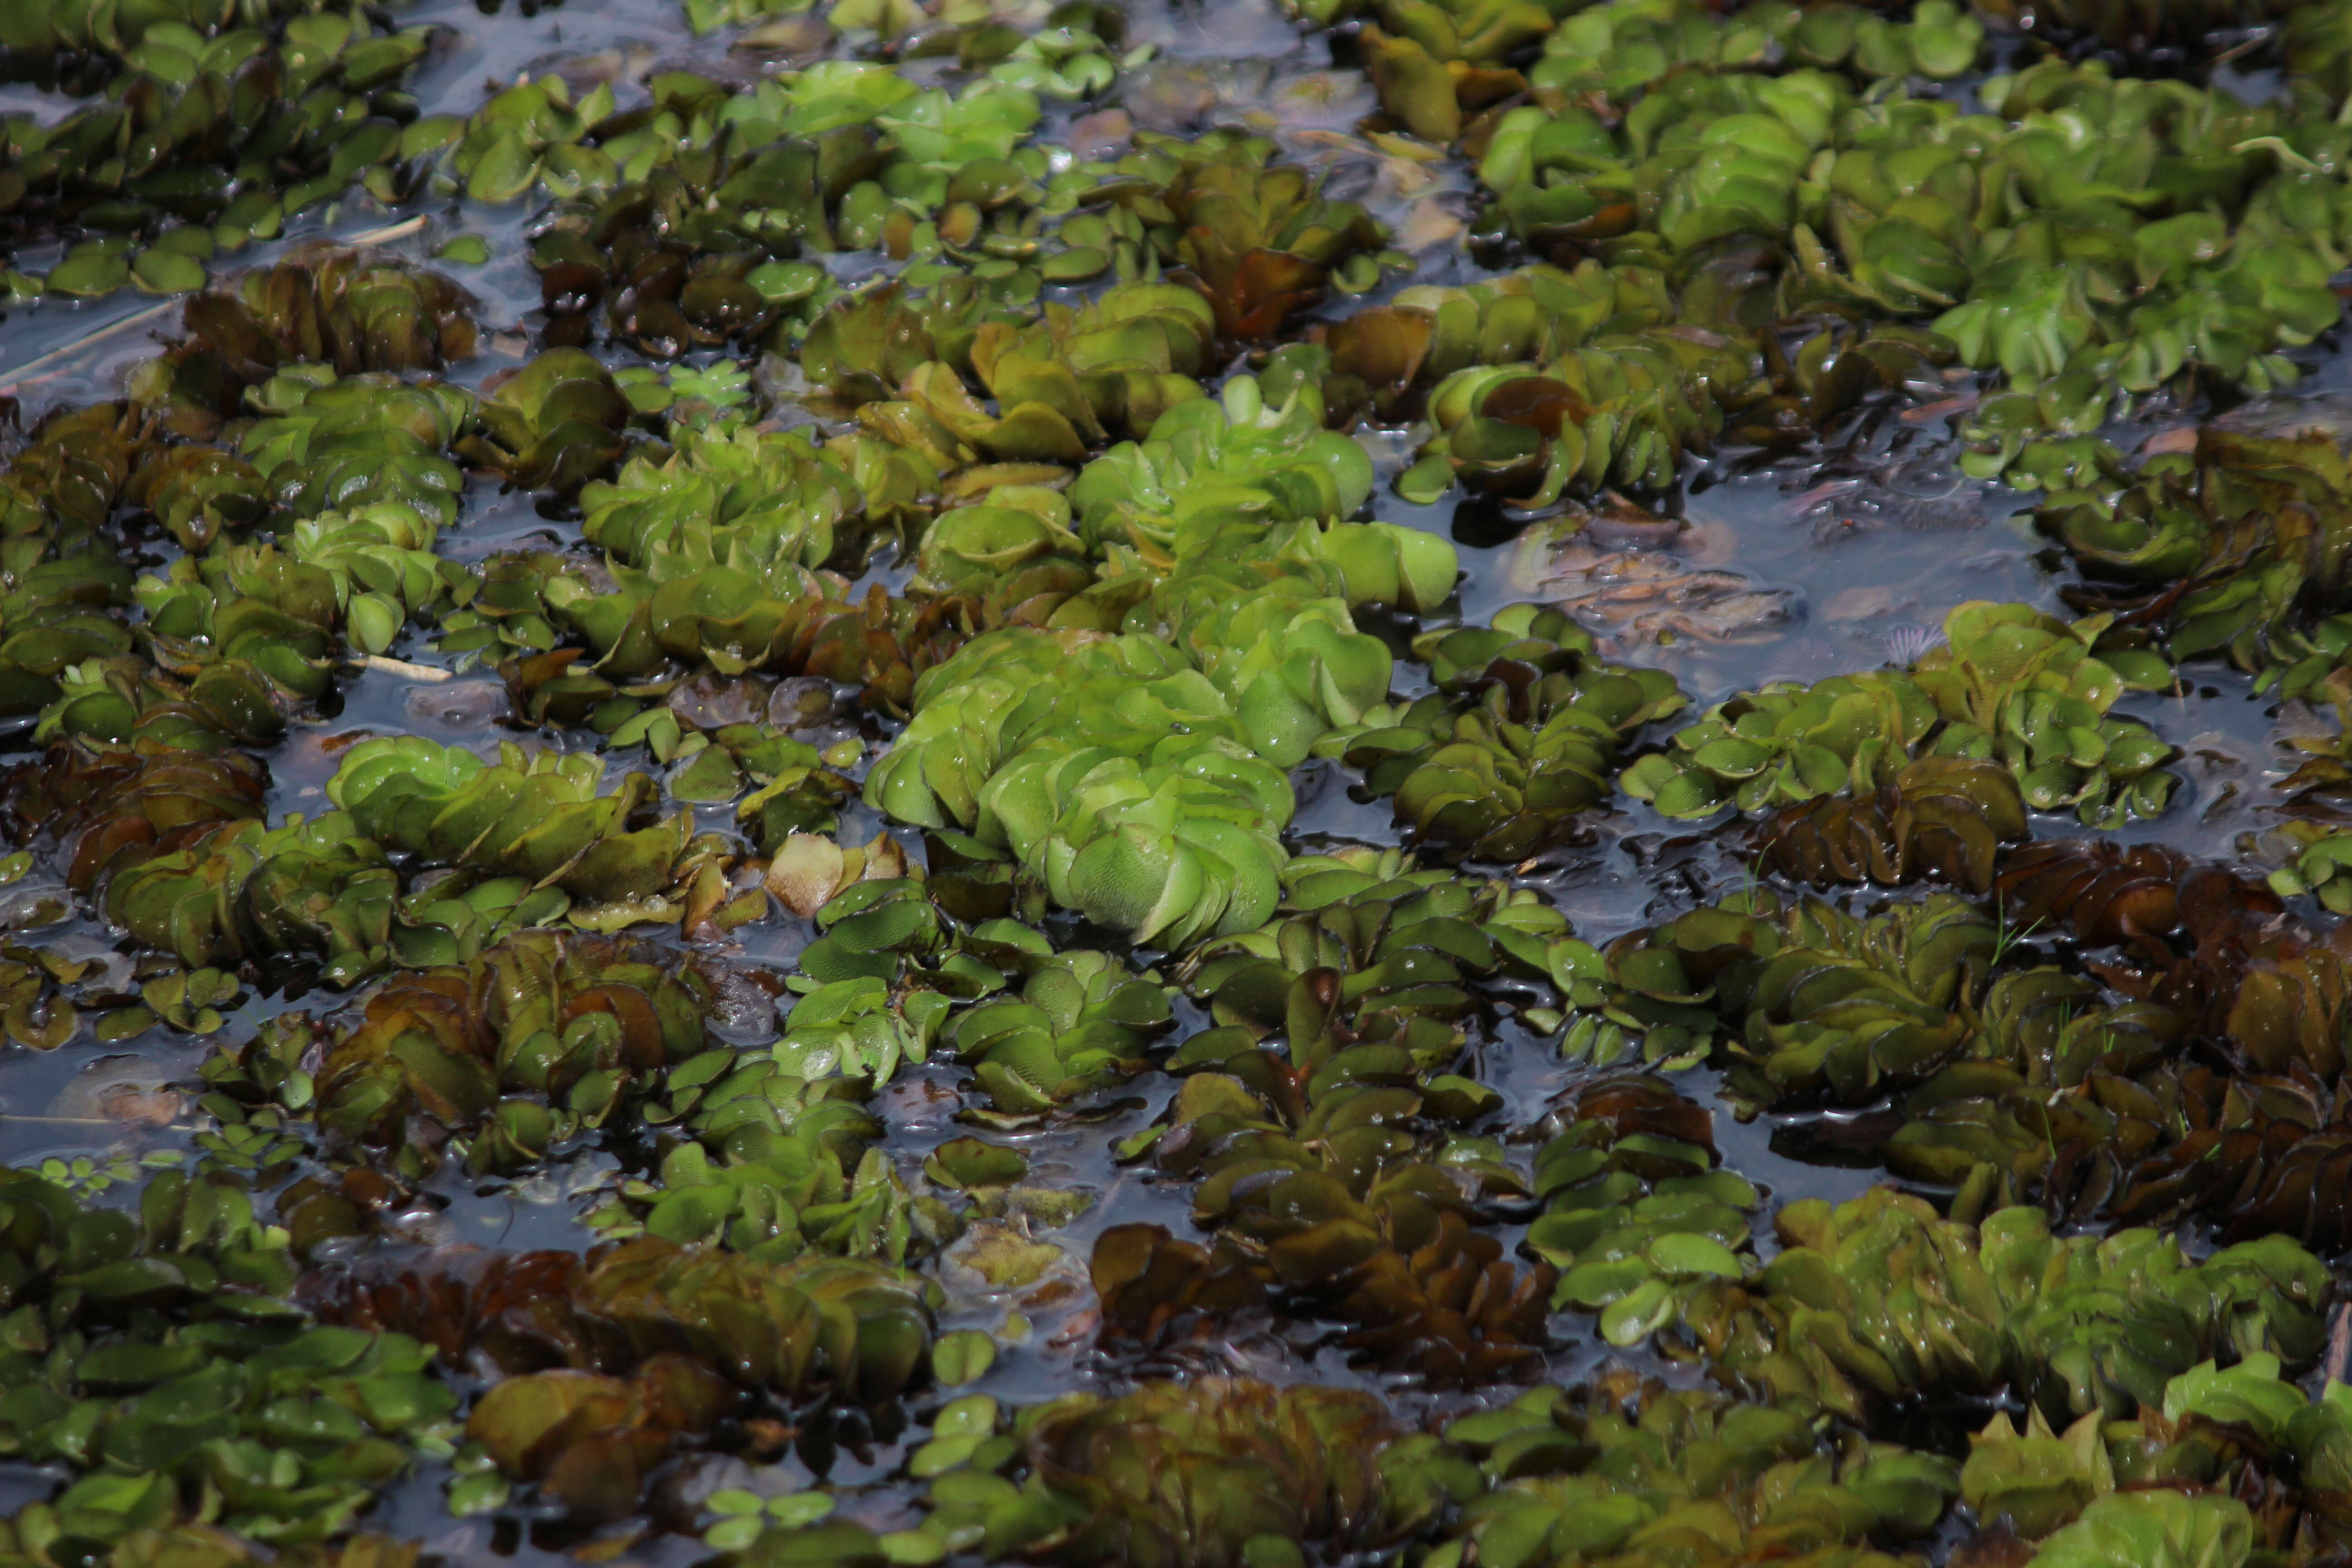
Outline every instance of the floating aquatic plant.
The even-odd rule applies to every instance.
[[[66,345],[10,373],[26,417],[0,472],[0,712],[24,723],[0,868],[0,1036],[55,1063],[57,1136],[94,1145],[0,1184],[2,1436],[55,1483],[0,1527],[0,1556],[33,1568],[405,1568],[416,1549],[360,1533],[372,1496],[425,1462],[477,1547],[664,1552],[663,1530],[753,1568],[980,1560],[1274,1568],[1355,1554],[1444,1568],[1903,1563],[1897,1553],[2231,1564],[2341,1552],[2350,1452],[2341,1391],[2305,1396],[2347,1217],[2346,965],[2334,937],[2342,737],[2296,732],[2295,814],[2240,846],[2269,879],[2147,842],[2032,838],[2060,811],[2103,830],[2159,818],[2182,771],[2226,763],[2139,699],[2222,655],[2288,701],[2347,706],[2341,458],[2321,410],[2236,401],[2288,385],[2339,315],[2344,7],[2045,6],[2024,35],[1998,6],[1400,0],[1300,9],[1353,28],[1346,68],[1307,82],[1163,64],[1092,0],[688,0],[688,27],[751,24],[727,72],[645,71],[625,51],[418,102],[402,89],[432,40],[369,15],[128,0],[0,18],[11,71],[73,100],[5,117],[5,291]],[[1811,608],[1893,668],[1730,667],[1742,691],[1687,721],[1675,678],[1601,658],[1593,595],[1502,607],[1423,508],[1452,502],[1461,545],[1686,573],[1728,535],[1700,487],[1803,456],[1822,487],[2028,484],[2070,614],[1863,591]],[[1749,1180],[1735,1151],[1768,1135],[1778,1154],[1880,1165],[1902,1183],[1835,1207]],[[2100,439],[2158,396],[2219,401],[2127,458]],[[170,341],[81,407],[54,397],[152,321]],[[2160,61],[2198,49],[2284,75],[2260,104]],[[1671,632],[1803,613],[1800,587],[1741,582],[1738,608]],[[1218,1376],[1257,1357],[1349,1368],[1348,1389]],[[481,343],[463,268],[537,306]],[[226,274],[245,246],[310,226],[354,237]],[[455,1243],[503,1208],[542,1228],[529,1252]],[[184,1082],[127,1081],[194,1036],[208,1043]],[[1665,653],[1690,689],[1731,689],[1712,649]],[[147,314],[70,313],[122,286],[173,298]],[[1550,1364],[1596,1344],[1623,1361],[1562,1386]],[[1405,844],[1353,844],[1370,805],[1412,830]],[[1039,1398],[1077,1353],[1107,1391]]]
[[[2110,826],[2161,812],[2176,780],[2159,769],[2172,750],[2143,725],[2105,715],[2132,683],[2094,652],[2105,622],[2065,623],[2021,606],[1973,602],[1955,609],[1947,619],[1948,642],[1923,655],[1911,670],[1832,677],[1807,688],[1783,682],[1721,703],[1672,738],[1669,751],[1641,759],[1624,773],[1624,788],[1669,816],[1705,817],[1730,805],[1750,812],[1850,792],[1860,798],[1891,786],[1914,757],[1998,760],[2013,774],[2024,805],[2043,812],[2071,805],[2084,825]]]

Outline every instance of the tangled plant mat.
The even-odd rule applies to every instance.
[[[2322,1568],[2352,1550],[2352,0],[82,0],[0,5],[0,1568],[424,1568],[424,1564],[1333,1568]]]

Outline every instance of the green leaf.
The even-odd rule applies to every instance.
[[[518,132],[507,132],[491,143],[476,164],[468,179],[467,193],[474,200],[495,205],[513,200],[527,193],[538,176],[538,157]]]
[[[1643,1249],[1653,1263],[1668,1273],[1738,1279],[1745,1272],[1740,1258],[1728,1247],[1711,1237],[1689,1232],[1674,1232],[1654,1237]]]
[[[987,1373],[996,1357],[994,1340],[982,1330],[964,1330],[944,1334],[933,1347],[932,1364],[935,1376],[942,1385],[958,1386],[977,1381]]]
[[[130,275],[130,262],[120,254],[85,252],[67,258],[48,273],[44,284],[48,293],[91,299],[106,294],[127,284]]]
[[[194,292],[203,289],[206,281],[205,268],[199,259],[176,250],[157,247],[142,251],[131,265],[133,280],[145,291],[163,294]]]
[[[406,619],[399,606],[378,594],[354,595],[345,615],[348,636],[352,646],[365,654],[381,655],[389,650]]]

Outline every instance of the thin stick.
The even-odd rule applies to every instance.
[[[369,654],[359,657],[354,662],[362,668],[383,671],[414,680],[430,683],[446,682],[453,678],[452,671],[407,662],[383,656]]]
[[[2228,63],[2270,42],[2274,35],[2274,29],[2263,28],[2216,57],[2210,64],[2218,66]]]
[[[112,1118],[83,1118],[28,1115],[15,1113],[0,1113],[0,1121],[24,1122],[47,1125],[125,1127],[133,1123]],[[190,1127],[182,1124],[166,1123],[157,1125],[154,1130],[188,1131]]]
[[[427,220],[421,215],[398,223],[362,232],[330,243],[354,246],[373,246],[419,232],[425,226]]]
[[[175,298],[152,306],[101,327],[73,342],[43,355],[21,368],[13,378],[0,384],[0,394],[13,393],[46,367],[72,358],[98,342],[141,325],[167,312],[183,302]]]
[[[12,394],[34,377],[36,373],[77,355],[95,344],[157,318],[184,302],[182,297],[175,296],[99,328],[73,342],[47,353],[22,367],[7,381],[0,383],[0,395]],[[362,232],[334,243],[357,247],[372,247],[419,232],[425,226],[426,219],[420,215],[393,225]]]

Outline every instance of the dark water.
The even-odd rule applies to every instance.
[[[1414,508],[1387,491],[1420,438],[1405,430],[1364,437],[1381,469],[1377,515],[1456,539],[1468,576],[1451,613],[1470,623],[1531,597],[1570,605],[1614,658],[1672,670],[1697,708],[1767,680],[1801,681],[1916,658],[1957,603],[2010,599],[2055,610],[2063,578],[2021,514],[2032,498],[1960,476],[1944,413],[1926,408],[1854,449],[1760,468],[1732,452],[1692,470],[1670,508],[1687,526],[1671,551],[1614,552],[1457,500]],[[1142,127],[1231,123],[1263,131],[1391,225],[1429,283],[1482,276],[1462,242],[1474,184],[1459,160],[1423,160],[1357,129],[1376,104],[1365,79],[1265,0],[1130,6],[1129,44],[1158,50],[1109,99]],[[990,1289],[953,1251],[928,1265],[948,1294],[940,1327],[996,1331],[1001,1352],[977,1390],[1015,1403],[1162,1372],[1234,1372],[1277,1381],[1368,1382],[1418,1412],[1425,1396],[1352,1369],[1310,1324],[1271,1327],[1168,1365],[1114,1363],[1096,1349],[1085,1263],[1096,1236],[1117,1223],[1190,1224],[1188,1185],[1114,1161],[1113,1145],[1161,1113],[1175,1082],[1151,1073],[1098,1116],[1013,1135],[1038,1184],[1092,1194],[1085,1213],[1045,1236],[1063,1254],[1042,1280],[1014,1294]],[[725,33],[692,39],[671,0],[612,0],[486,16],[467,0],[432,0],[399,11],[400,22],[446,29],[412,85],[425,112],[465,112],[495,89],[545,71],[628,85],[676,68],[748,79],[764,62]],[[84,1161],[135,1177],[140,1157],[188,1148],[205,1124],[186,1087],[211,1042],[156,1030],[122,1045],[0,1055],[0,1161]],[[2183,786],[2168,816],[2123,833],[2228,860],[2277,818],[2282,733],[2320,723],[2252,697],[2242,678],[2210,672],[2177,696],[2137,696],[2123,706],[2183,749]],[[1622,797],[1591,816],[1582,839],[1523,870],[1596,943],[1724,894],[1747,875],[1739,848]],[[397,652],[416,672],[371,669],[346,685],[340,713],[298,730],[269,753],[272,814],[320,811],[339,744],[365,734],[415,733],[487,751],[509,737],[505,687],[484,670],[460,671],[413,635]],[[471,386],[527,359],[540,292],[523,257],[529,209],[444,202],[387,213],[356,192],[247,253],[257,264],[310,238],[360,238],[423,262],[462,234],[488,241],[488,264],[437,263],[479,300],[484,352],[451,374]],[[176,322],[171,309],[128,291],[91,305],[38,304],[0,322],[0,385],[14,390],[27,426],[46,407],[110,395]],[[486,1182],[446,1168],[398,1226],[407,1241],[583,1249],[596,1239],[580,1218],[624,1174],[614,1154],[589,1148],[520,1179]],[[534,1540],[531,1507],[466,1522],[446,1516],[443,1471],[429,1468],[390,1490],[370,1523],[460,1561],[558,1561],[559,1535]],[[1720,1115],[1717,1130],[1727,1164],[1758,1183],[1770,1208],[1794,1196],[1853,1196],[1877,1179],[1874,1170],[1796,1158],[1837,1138]],[[1478,1074],[1505,1097],[1497,1125],[1524,1128],[1585,1073],[1507,1019],[1483,1044]],[[876,1098],[891,1156],[908,1172],[960,1126],[957,1071],[935,1065],[908,1072]],[[442,548],[463,562],[523,544],[571,544],[578,528],[478,479]],[[1297,847],[1395,840],[1387,805],[1361,800],[1338,768],[1302,769]],[[11,936],[107,955],[112,938],[86,920],[37,921],[61,891],[37,872],[0,895]],[[2317,355],[2304,392],[2237,411],[2249,421],[2352,417],[2352,361]],[[681,1482],[687,1503],[725,1485],[781,1491],[815,1479],[794,1458],[772,1467],[709,1462]],[[922,1406],[900,1440],[843,1455],[824,1479],[846,1495],[889,1474],[926,1431]],[[1566,1379],[1607,1359],[1588,1317],[1559,1314],[1550,1373]],[[810,931],[782,918],[742,932],[730,957],[787,965]],[[230,1015],[231,1037],[286,1005],[333,1006],[339,998],[253,992]],[[684,1563],[705,1554],[692,1536],[653,1532],[627,1546],[628,1561]],[[844,1509],[881,1527],[904,1524],[908,1492],[884,1487]],[[0,92],[0,110],[63,112],[67,100],[18,85]],[[47,1476],[0,1472],[0,1510],[47,1489]],[[2184,416],[2159,406],[2117,437],[2126,447]],[[868,813],[850,818],[850,841],[880,829]],[[1702,1070],[1679,1080],[1695,1096],[1714,1084]]]

